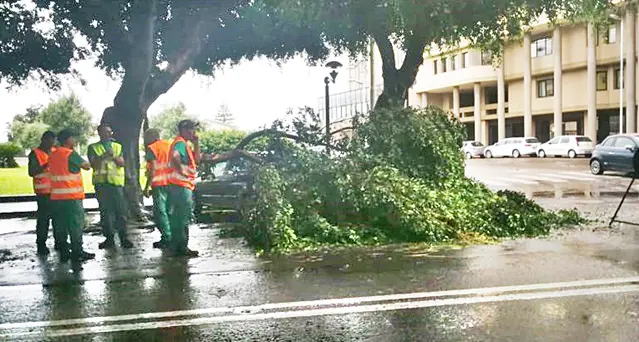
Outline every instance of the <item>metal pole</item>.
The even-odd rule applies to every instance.
[[[330,134],[330,106],[329,89],[329,85],[330,81],[329,77],[325,77],[324,81],[325,85],[325,114],[326,146],[327,144],[326,148],[327,152],[331,151],[329,147],[331,139]]]
[[[619,133],[623,135],[624,129],[623,115],[624,105],[624,95],[623,97],[624,89],[624,23],[622,18],[620,21],[620,67],[619,78],[620,84],[619,89],[620,87],[619,94],[620,101],[619,116]]]
[[[374,51],[375,45],[373,39],[370,39],[370,52],[369,56],[370,62],[369,69],[370,75],[370,109],[368,110],[373,110],[375,102],[375,71],[374,66],[375,68],[374,58],[375,56]]]

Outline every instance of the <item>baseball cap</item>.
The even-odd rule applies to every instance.
[[[77,133],[70,129],[63,129],[58,133],[57,138],[60,143],[64,143],[68,138],[73,136],[77,136]]]
[[[178,130],[185,129],[194,129],[198,127],[199,125],[199,123],[193,120],[187,119],[185,120],[183,120],[178,123]]]

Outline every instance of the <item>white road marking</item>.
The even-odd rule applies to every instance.
[[[68,329],[24,332],[0,335],[3,338],[59,337],[144,330],[168,328],[182,326],[192,326],[234,322],[245,322],[272,319],[281,319],[311,317],[333,315],[355,314],[435,307],[484,303],[495,303],[513,301],[565,298],[570,297],[639,292],[639,285],[628,285],[630,286],[590,288],[554,291],[550,292],[536,292],[489,296],[483,296],[463,298],[435,299],[430,300],[354,306],[278,312],[194,318],[190,319],[134,323]]]
[[[485,184],[489,186],[502,187],[510,186],[508,185],[510,184],[497,181],[491,180],[479,180],[477,181]]]
[[[609,177],[598,175],[593,175],[593,174],[586,171],[582,172],[572,171],[565,171],[562,173],[566,174],[579,176],[585,178],[601,180],[604,180],[611,179],[611,177]]]
[[[561,172],[563,173],[558,173],[554,174],[548,173],[540,174],[543,176],[548,177],[552,177],[564,179],[575,180],[587,182],[591,182],[591,180],[586,173],[586,177],[576,175],[568,174]]]
[[[167,318],[185,316],[220,314],[226,313],[289,309],[296,309],[308,307],[355,305],[365,303],[421,299],[441,297],[476,296],[514,292],[519,292],[573,288],[617,285],[635,283],[639,283],[639,276],[635,277],[583,280],[565,282],[545,283],[492,287],[467,289],[409,293],[372,296],[339,298],[292,302],[270,303],[260,305],[233,307],[222,307],[186,310],[163,312],[157,312],[111,316],[104,316],[48,321],[4,323],[0,325],[0,330],[64,326],[69,325],[92,324],[148,319]]]
[[[529,179],[547,182],[558,183],[568,182],[567,180],[558,178],[553,176],[551,177],[545,177],[541,175],[537,174],[535,175],[519,175],[516,177],[520,177],[525,179]]]
[[[536,181],[535,181],[520,179],[516,178],[508,178],[502,180],[512,183],[524,184],[531,185],[536,185],[540,183]],[[510,177],[512,177],[511,175]]]

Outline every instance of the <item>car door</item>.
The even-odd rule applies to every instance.
[[[567,156],[568,155],[568,151],[570,148],[570,140],[571,138],[567,136],[563,136],[560,140],[556,147],[555,151],[555,155],[563,156]]]
[[[499,152],[502,147],[505,143],[505,140],[501,140],[490,146],[489,150],[491,153],[493,157],[499,157]]]
[[[512,139],[505,139],[498,147],[497,157],[503,157],[509,155],[507,152],[512,143]]]
[[[560,137],[556,137],[546,143],[543,147],[544,152],[549,156],[553,156],[556,155],[557,145],[560,141]]]
[[[614,154],[612,153],[614,150],[614,144],[616,140],[616,137],[612,136],[605,139],[601,144],[597,145],[595,151],[594,155],[598,158],[603,166],[605,170],[614,170],[612,161]]]
[[[637,147],[637,145],[631,137],[620,136],[617,137],[611,150],[612,169],[619,171],[628,172],[633,171],[633,161],[634,151]]]

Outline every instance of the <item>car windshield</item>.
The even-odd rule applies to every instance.
[[[539,143],[539,140],[536,138],[529,138],[525,139],[526,143]]]
[[[592,140],[590,138],[586,137],[578,137],[576,138],[577,142],[592,142]]]
[[[476,142],[472,142],[471,145],[471,146],[476,147],[480,147],[484,145],[480,142],[474,141]]]

